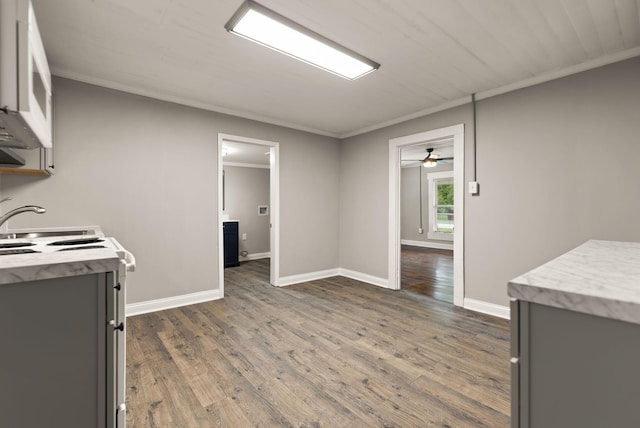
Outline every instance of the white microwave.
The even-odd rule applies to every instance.
[[[51,76],[32,5],[30,0],[0,0],[0,147],[25,148],[52,148],[52,95]]]

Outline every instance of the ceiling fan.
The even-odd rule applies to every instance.
[[[433,154],[434,148],[426,148],[427,155],[424,159],[418,160],[403,160],[403,162],[419,162],[426,168],[436,167],[439,162],[443,161],[452,160],[454,157],[440,157],[436,154]]]

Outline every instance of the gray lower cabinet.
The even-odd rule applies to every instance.
[[[530,428],[571,427],[587,428],[618,427],[640,427],[640,325],[524,301],[513,300],[511,309],[512,329],[512,427]]]
[[[107,322],[113,311],[114,272],[94,274],[0,285],[0,425],[15,428],[48,427],[81,428],[113,426],[113,416],[106,411],[113,406],[113,329]]]

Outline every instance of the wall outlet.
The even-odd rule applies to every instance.
[[[479,191],[479,183],[476,181],[473,181],[469,182],[469,193],[472,195],[478,195]]]
[[[419,234],[423,234],[424,232],[423,228],[418,228],[418,232]]]
[[[248,234],[244,233],[242,235],[242,240],[245,241],[247,240],[247,235]]]

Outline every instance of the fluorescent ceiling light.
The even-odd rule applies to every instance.
[[[361,77],[379,68],[379,64],[364,57],[254,2],[249,0],[244,3],[225,26],[228,31],[235,34],[342,77],[351,80]]]

